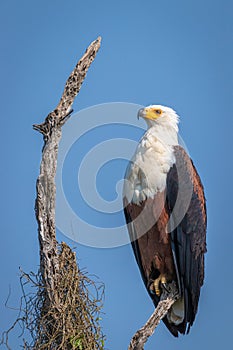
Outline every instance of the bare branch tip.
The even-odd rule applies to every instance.
[[[100,37],[99,35],[96,40],[100,43],[101,43],[102,39],[101,35]]]
[[[90,48],[94,46],[95,46],[96,50],[98,51],[100,47],[102,39],[102,37],[100,36],[98,36],[97,39],[92,42],[89,47]]]

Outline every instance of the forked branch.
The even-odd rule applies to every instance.
[[[79,92],[82,84],[86,76],[87,72],[97,53],[100,47],[101,41],[101,37],[98,37],[95,41],[90,44],[82,58],[81,58],[68,78],[66,82],[64,90],[60,101],[54,111],[48,114],[46,118],[44,123],[38,124],[33,125],[34,129],[40,131],[44,136],[48,136],[51,131],[51,128],[56,125],[61,127],[65,122],[71,111],[71,108],[75,98]]]

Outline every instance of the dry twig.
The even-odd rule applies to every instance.
[[[148,320],[145,325],[136,332],[132,338],[129,346],[127,350],[143,350],[144,346],[148,339],[154,332],[160,321],[162,320],[176,300],[177,300],[178,294],[177,288],[175,283],[171,283],[168,288],[164,289],[159,303],[153,313]]]

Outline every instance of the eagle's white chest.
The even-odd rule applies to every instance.
[[[140,203],[149,197],[153,198],[156,193],[165,191],[167,174],[175,162],[175,158],[173,150],[173,145],[168,145],[160,139],[156,137],[153,133],[148,131],[142,138],[130,163],[127,169],[124,184],[124,195],[128,201],[140,205]]]

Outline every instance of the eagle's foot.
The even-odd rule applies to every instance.
[[[161,288],[162,286],[165,290],[166,289],[167,281],[166,276],[161,274],[160,274],[158,278],[154,280],[154,281],[151,286],[151,291],[152,289],[159,298],[161,295]]]

